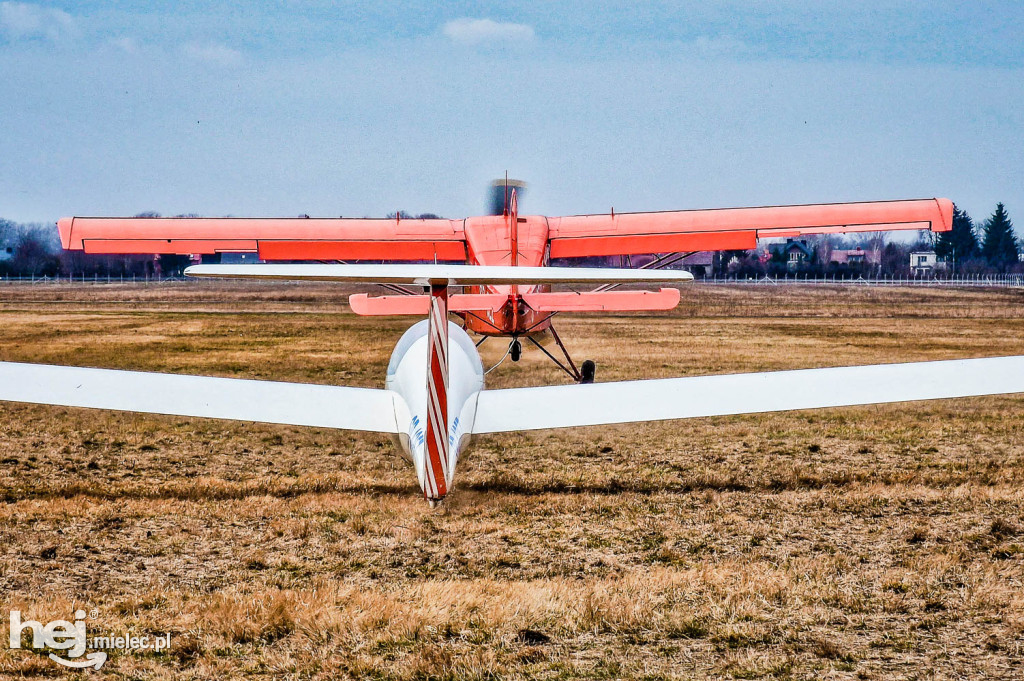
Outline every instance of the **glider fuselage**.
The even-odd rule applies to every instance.
[[[451,488],[458,458],[470,444],[476,412],[477,398],[484,387],[484,374],[480,357],[471,338],[456,324],[448,322],[447,447],[436,447],[434,456],[444,457],[439,461],[443,482],[433,479],[427,436],[429,389],[425,387],[425,378],[428,374],[430,329],[428,321],[424,320],[412,326],[404,333],[392,353],[388,368],[385,387],[399,396],[395,401],[395,416],[398,433],[392,439],[400,453],[414,465],[420,486],[428,500],[435,501],[444,497],[447,490]]]

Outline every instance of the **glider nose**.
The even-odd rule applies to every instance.
[[[448,489],[441,491],[431,489],[429,483],[420,485],[425,498],[431,509],[436,508],[446,499]]]

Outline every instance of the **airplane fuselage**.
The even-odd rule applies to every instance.
[[[464,220],[469,265],[546,266],[549,260],[547,248],[549,233],[547,218],[543,216],[521,216],[512,213],[505,215],[475,217]],[[521,295],[537,291],[548,291],[550,286],[502,286],[468,287],[466,293],[496,293],[508,296],[508,302],[500,310],[462,313],[468,329],[478,334],[489,336],[502,336],[541,333],[550,327],[550,313],[537,311],[526,305]]]

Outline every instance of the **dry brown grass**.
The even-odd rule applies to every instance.
[[[167,654],[116,654],[94,678],[288,678],[513,679],[522,678],[1021,678],[1024,674],[1024,428],[1020,396],[961,400],[482,437],[459,470],[456,492],[439,512],[427,509],[410,472],[383,437],[322,430],[7,404],[0,412],[0,614],[15,606],[43,621],[69,616],[75,607],[99,609],[89,632],[174,632]],[[411,319],[369,320],[350,315],[338,290],[323,286],[202,285],[1,287],[2,359],[379,386],[390,349]],[[565,317],[558,326],[577,356],[597,359],[599,380],[1024,353],[1024,299],[1015,291],[977,291],[693,286],[681,310],[658,316]],[[562,380],[534,351],[488,376],[497,388]],[[43,655],[0,649],[0,677],[54,677],[63,672]],[[505,350],[493,339],[483,346],[486,363]]]

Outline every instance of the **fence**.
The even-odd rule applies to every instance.
[[[142,276],[130,275],[81,275],[57,276],[0,276],[0,283],[51,284],[112,284],[116,283],[139,284],[161,283],[187,281],[195,281],[194,279],[172,275],[163,276],[149,275]]]
[[[1024,287],[1024,274],[1007,275],[974,275],[943,278],[901,277],[856,278],[791,276],[773,277],[704,277],[695,279],[700,283],[719,285],[837,285],[902,287],[911,286],[934,287],[986,287],[1005,288]],[[38,284],[152,284],[198,280],[181,276],[91,275],[52,276],[0,277],[0,284],[13,283]]]
[[[833,276],[811,277],[797,275],[777,277],[704,277],[696,280],[708,284],[775,285],[837,285],[907,287],[990,287],[1001,288],[1024,287],[1024,274],[1009,274],[1007,275],[972,275],[941,278],[917,277],[888,277],[866,278],[862,277],[846,278]]]

